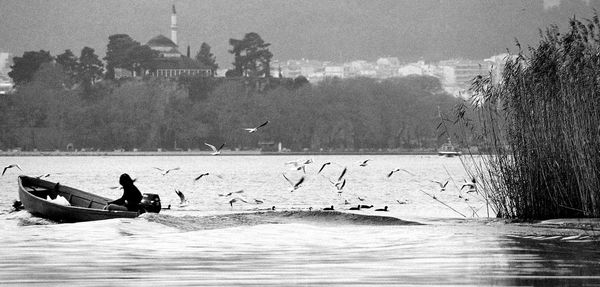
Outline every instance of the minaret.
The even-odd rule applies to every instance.
[[[177,34],[177,18],[176,13],[175,6],[173,3],[172,7],[171,24],[171,40],[177,45],[178,45]]]

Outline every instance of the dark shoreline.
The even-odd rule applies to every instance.
[[[76,151],[71,152],[65,151],[22,151],[20,152],[0,152],[0,157],[15,157],[38,156],[212,156],[209,151],[164,151],[160,152],[156,151],[97,151],[84,152]],[[386,152],[382,151],[350,152],[271,152],[249,151],[225,151],[219,156],[253,156],[260,155],[269,156],[292,155],[306,156],[317,155],[437,155],[437,151],[404,151]]]

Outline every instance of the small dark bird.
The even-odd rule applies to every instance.
[[[253,133],[257,131],[258,129],[267,125],[270,121],[268,119],[267,121],[260,125],[254,128],[246,128],[244,129],[250,133]]]
[[[373,205],[360,205],[360,208],[363,209],[368,209],[373,207]]]
[[[360,210],[361,209],[361,205],[356,206],[358,207],[352,207],[348,210]]]
[[[326,207],[322,209],[324,210],[334,210],[334,208],[332,204],[331,207]]]
[[[169,210],[171,209],[171,205],[170,203],[167,207],[163,207],[160,209]]]
[[[221,149],[225,146],[225,143],[222,144],[218,149],[214,146],[210,144],[206,143],[204,144],[206,145],[212,149],[214,151],[210,154],[213,155],[219,155],[221,153]]]
[[[305,179],[305,177],[303,176],[295,183],[293,182],[282,173],[283,177],[289,182],[292,187],[291,192],[292,192],[298,189],[304,181]]]
[[[327,162],[323,164],[319,170],[317,174],[319,174],[326,166],[331,164],[331,162]]]
[[[180,200],[180,202],[179,206],[181,207],[186,206],[188,205],[188,201],[185,197],[185,196],[180,190],[176,189],[175,188],[175,193],[179,196]]]
[[[20,170],[22,170],[18,164],[11,164],[5,167],[4,168],[2,174],[3,175],[4,175],[7,169],[13,168],[15,167],[19,169]]]
[[[180,168],[178,167],[166,170],[156,167],[153,168],[156,169],[160,171],[163,176],[167,174],[172,171],[179,170]]]
[[[239,190],[237,191],[231,192],[224,194],[219,194],[217,195],[221,197],[226,196],[224,197],[230,196],[235,193],[239,194],[244,192],[244,190]]]
[[[444,183],[437,181],[433,181],[431,182],[437,183],[440,187],[440,191],[445,191],[445,189],[448,183],[448,181],[447,181]]]
[[[386,206],[382,209],[375,209],[375,211],[388,211],[388,206]]]
[[[207,176],[210,174],[208,173],[205,173],[201,174],[194,179],[194,181],[196,181],[200,179],[205,176]]]
[[[370,162],[370,159],[369,159],[365,160],[358,166],[365,167],[366,167],[369,160]]]

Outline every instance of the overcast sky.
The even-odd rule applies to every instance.
[[[30,50],[49,50],[54,56],[69,48],[78,54],[85,45],[93,48],[104,58],[108,35],[124,32],[143,44],[158,33],[170,37],[170,16],[172,3],[177,7],[180,49],[184,54],[187,46],[191,46],[192,54],[196,53],[203,41],[210,44],[220,66],[229,68],[233,58],[227,51],[229,38],[241,39],[247,32],[256,32],[270,44],[275,59],[281,60],[307,58],[321,60],[346,61],[360,59],[372,61],[382,56],[395,56],[404,61],[423,59],[432,61],[457,57],[479,59],[514,49],[514,38],[527,45],[538,41],[538,29],[553,24],[566,25],[569,17],[592,18],[592,6],[600,10],[600,1],[591,0],[588,4],[577,0],[565,1],[558,7],[559,0],[546,0],[546,10],[543,0],[294,0],[143,0],[0,0],[0,49],[18,55]]]

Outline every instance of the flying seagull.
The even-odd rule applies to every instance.
[[[288,177],[286,177],[284,173],[282,173],[283,177],[289,182],[292,187],[291,193],[292,192],[298,189],[304,181],[305,179],[305,177],[303,176],[295,183],[291,181]]]
[[[325,162],[321,167],[318,172],[318,175],[326,166],[331,164],[331,162]]]
[[[440,187],[440,191],[445,191],[445,189],[448,183],[448,181],[447,181],[444,183],[437,181],[433,181],[431,182],[437,183]]]
[[[364,167],[366,167],[369,160],[370,162],[370,159],[369,159],[367,159],[363,161],[359,166]]]
[[[213,155],[219,155],[221,153],[221,149],[225,146],[225,143],[222,144],[218,149],[214,146],[210,144],[206,143],[204,144],[206,145],[212,149],[214,151],[210,154]]]
[[[175,190],[176,194],[178,195],[180,199],[180,203],[179,206],[181,207],[186,206],[188,205],[188,201],[185,197],[185,196],[180,190],[176,189]]]
[[[403,171],[412,175],[415,175],[413,174],[407,170],[398,168],[397,168],[393,170],[388,173],[387,176],[388,178],[392,176],[395,173],[401,171]]]
[[[270,121],[268,119],[267,121],[260,125],[254,128],[245,128],[244,130],[248,131],[249,133],[253,133],[257,131],[258,129],[267,125]]]
[[[243,190],[239,190],[237,191],[231,192],[224,194],[218,194],[218,196],[223,197],[223,196],[227,197],[233,195],[235,193],[242,193],[245,191]]]
[[[229,202],[230,206],[233,207],[233,203],[234,203],[238,201],[244,202],[245,203],[249,203],[246,200],[240,197],[234,197],[236,198],[232,198]]]
[[[160,171],[163,176],[167,174],[172,171],[181,169],[178,167],[166,170],[156,167],[153,168],[156,169]]]
[[[343,178],[347,171],[347,168],[345,167],[342,172],[338,178],[338,182],[342,181]]]
[[[13,168],[15,167],[19,169],[20,170],[22,170],[18,164],[11,164],[5,167],[4,168],[2,174],[3,175],[4,175],[7,169]]]
[[[196,181],[200,179],[205,176],[208,176],[209,174],[208,172],[206,173],[201,174],[194,179],[194,181]]]
[[[477,192],[476,179],[474,178],[472,178],[471,182],[469,182],[465,181],[461,188],[461,192],[464,188],[464,187],[468,187],[467,193],[473,192]]]

